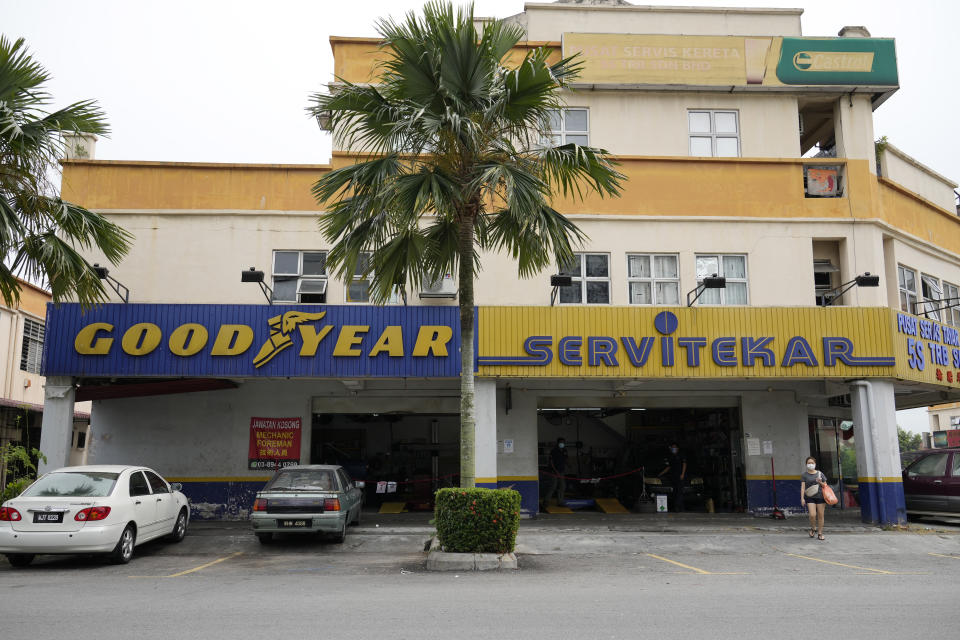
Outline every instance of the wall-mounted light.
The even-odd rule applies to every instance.
[[[726,281],[725,277],[719,277],[716,273],[711,276],[704,277],[695,289],[687,293],[687,306],[691,307],[706,289],[722,289],[726,287]]]
[[[879,287],[879,275],[873,275],[869,272],[865,272],[863,275],[859,275],[852,279],[827,292],[822,296],[823,306],[830,306],[845,293],[855,286],[864,287]]]
[[[550,302],[551,306],[554,306],[558,295],[559,287],[572,286],[572,277],[563,275],[551,275],[550,282],[552,288]]]
[[[95,263],[92,268],[98,278],[106,281],[109,285],[125,303],[129,303],[129,294],[130,292],[128,288],[109,275],[109,270],[105,267],[100,266],[98,263]]]
[[[273,290],[264,283],[264,272],[251,266],[249,269],[241,272],[241,282],[254,282],[259,285],[269,304],[272,305]]]

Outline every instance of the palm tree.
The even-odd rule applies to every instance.
[[[117,264],[128,252],[132,235],[101,216],[59,198],[49,179],[64,151],[63,133],[107,134],[108,130],[104,115],[93,101],[85,100],[54,111],[47,111],[53,97],[43,89],[50,75],[29,53],[22,38],[14,42],[0,35],[0,258],[0,293],[5,304],[11,306],[19,302],[21,285],[17,277],[48,284],[55,302],[74,296],[84,306],[106,300],[106,291],[90,264],[80,255],[79,250],[99,249],[111,264]]]
[[[313,193],[325,212],[318,218],[321,231],[332,247],[327,260],[334,273],[349,282],[358,264],[369,273],[372,300],[384,301],[394,292],[456,272],[458,279],[461,358],[461,486],[474,487],[474,280],[481,250],[510,253],[517,262],[520,277],[532,277],[553,263],[568,264],[573,257],[573,246],[585,238],[578,228],[550,205],[553,191],[582,198],[585,191],[618,196],[623,177],[603,150],[572,144],[555,147],[545,146],[551,114],[563,106],[559,90],[578,73],[580,65],[571,57],[549,64],[550,49],[532,49],[517,67],[504,67],[504,57],[525,37],[522,27],[496,20],[475,27],[472,5],[462,10],[441,2],[429,2],[420,18],[411,12],[400,22],[385,18],[377,23],[384,55],[376,85],[359,85],[340,80],[329,94],[313,94],[308,112],[327,120],[340,146],[365,154],[356,164],[329,172],[314,185]]]

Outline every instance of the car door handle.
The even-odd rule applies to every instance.
[[[157,497],[156,502],[162,502],[162,498]]]
[[[141,503],[142,502],[138,500],[136,501],[135,502],[136,505],[140,505]]]
[[[934,479],[933,484],[942,484],[942,481],[940,480],[935,480]]]

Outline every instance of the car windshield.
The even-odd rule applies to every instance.
[[[307,490],[318,491],[332,491],[337,489],[336,481],[332,470],[318,469],[307,470],[302,469],[298,470],[280,470],[267,485],[264,490],[283,491]]]
[[[38,480],[23,492],[22,496],[27,497],[105,497],[111,494],[116,483],[119,473],[83,471],[85,472],[59,472],[47,474]]]

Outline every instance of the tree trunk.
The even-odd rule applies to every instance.
[[[474,233],[474,217],[470,214],[462,216],[459,237],[459,275],[458,292],[460,316],[461,380],[460,423],[460,487],[473,488],[475,484],[475,429],[476,425],[475,406],[474,361],[474,268],[473,255]]]

